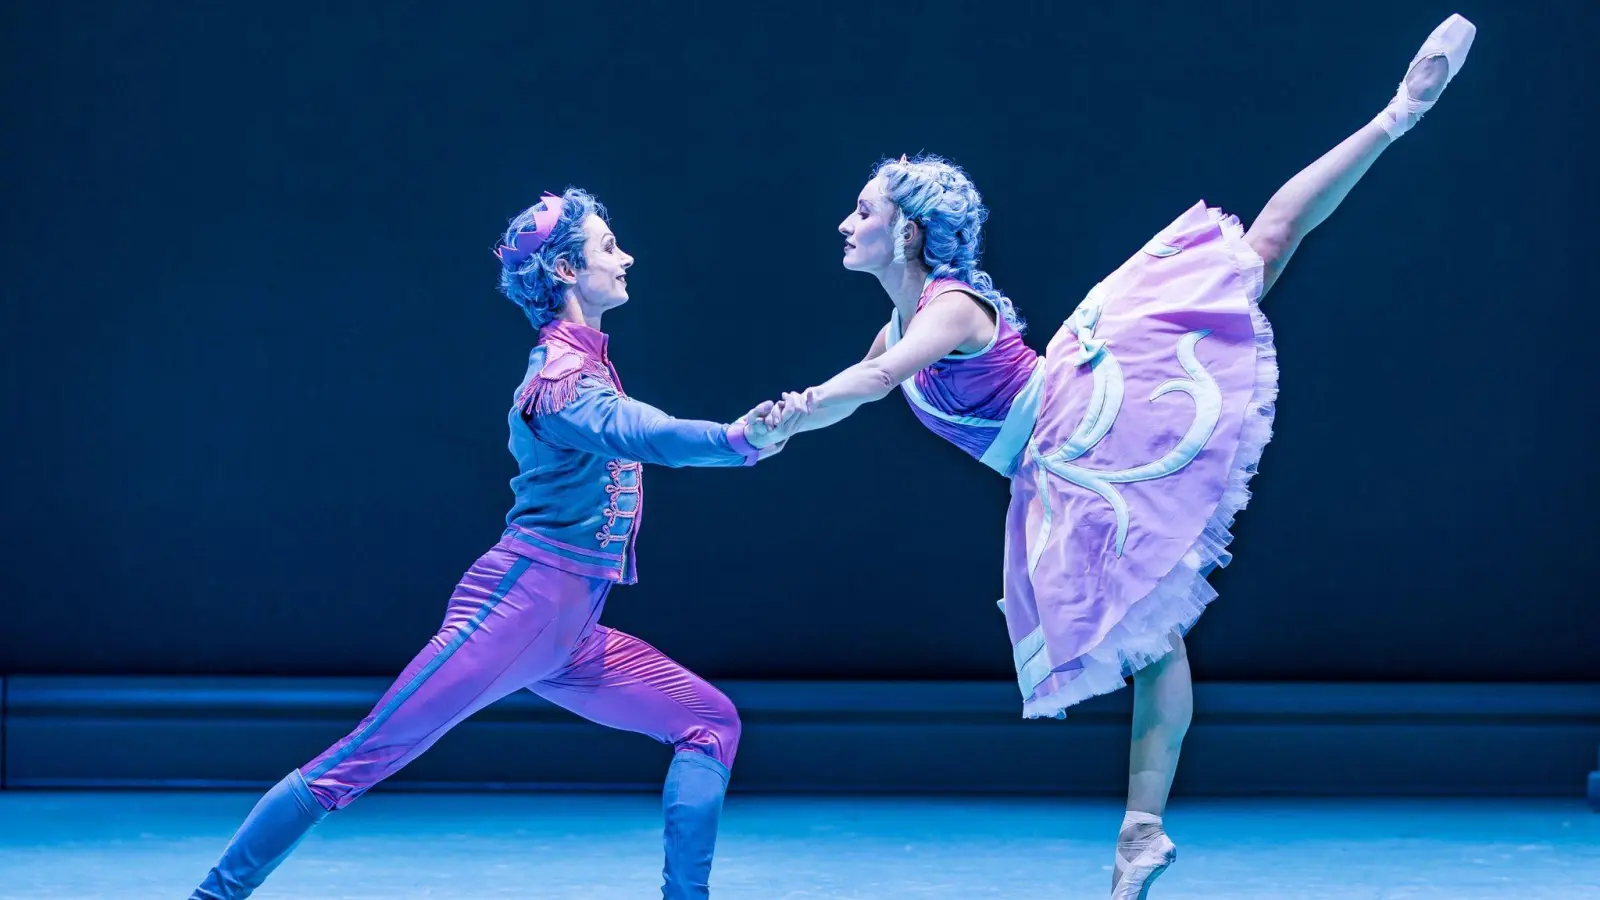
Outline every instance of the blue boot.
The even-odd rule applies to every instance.
[[[201,885],[191,896],[190,900],[240,900],[249,896],[293,850],[310,829],[327,815],[327,811],[314,797],[299,770],[294,770],[266,793],[247,817]]]
[[[709,897],[709,879],[721,809],[730,771],[714,758],[696,751],[686,750],[675,753],[667,775],[663,796],[665,821],[664,842],[665,854],[663,900],[698,900]]]

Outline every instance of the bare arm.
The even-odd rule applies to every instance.
[[[913,319],[903,338],[892,347],[887,347],[887,329],[881,331],[867,357],[822,384],[804,391],[801,409],[790,409],[787,402],[774,416],[804,413],[794,432],[814,430],[833,424],[847,417],[863,405],[886,397],[896,386],[922,369],[966,344],[973,343],[995,326],[985,309],[963,291],[951,290],[934,297]]]
[[[838,406],[829,409],[817,410],[803,417],[803,421],[795,423],[795,433],[801,431],[816,430],[836,423],[849,415],[855,408]],[[888,326],[884,325],[877,334],[861,364],[866,364],[881,357],[887,351],[887,340]],[[773,417],[774,421],[781,419],[782,415]]]
[[[882,355],[887,349],[888,324],[885,324],[879,331],[871,345],[867,354],[863,359],[863,362],[875,359]]]

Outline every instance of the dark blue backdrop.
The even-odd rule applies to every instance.
[[[431,632],[457,575],[498,535],[512,469],[502,419],[533,333],[492,287],[497,230],[542,190],[581,184],[608,202],[623,246],[636,256],[632,304],[607,320],[630,392],[682,415],[727,419],[780,390],[812,383],[860,356],[890,308],[872,280],[840,269],[835,226],[878,157],[930,149],[965,164],[993,207],[987,266],[1031,319],[1039,348],[1089,287],[1197,198],[1252,217],[1282,181],[1378,111],[1445,3],[1072,3],[703,3],[63,4],[34,1],[5,9],[4,369],[0,672],[392,673]],[[1190,646],[1201,679],[1600,679],[1591,567],[1597,542],[1591,349],[1600,321],[1588,273],[1596,231],[1594,2],[1465,6],[1481,29],[1471,63],[1421,129],[1399,143],[1301,253],[1268,301],[1284,363],[1278,428],[1214,605]],[[657,471],[641,551],[643,584],[614,594],[607,617],[713,677],[1008,678],[1010,662],[997,610],[1005,483],[921,430],[894,397],[752,471]]]

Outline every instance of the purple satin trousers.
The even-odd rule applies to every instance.
[[[365,719],[355,729],[300,769],[315,798],[328,810],[341,808],[418,756],[457,723],[509,693],[524,688],[593,722],[647,735],[680,751],[701,752],[731,769],[741,729],[735,708],[724,694],[653,647],[628,634],[597,624],[611,585],[608,581],[563,572],[517,555],[501,544],[482,556],[465,575],[452,595],[442,628],[412,660]]]

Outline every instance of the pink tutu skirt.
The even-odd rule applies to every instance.
[[[1133,672],[1166,656],[1216,595],[1205,575],[1229,561],[1230,526],[1250,497],[1247,485],[1271,436],[1278,375],[1272,331],[1258,304],[1263,291],[1263,262],[1244,240],[1239,221],[1201,203],[1188,210],[1093,290],[1048,345],[1037,422],[1012,478],[1012,497],[1007,516],[1003,603],[1026,717],[1056,716],[1085,698],[1118,690]]]

